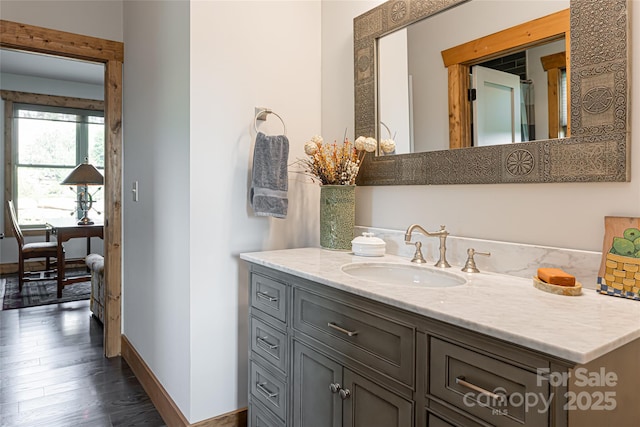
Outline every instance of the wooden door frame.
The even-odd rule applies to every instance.
[[[105,282],[104,352],[107,357],[119,356],[121,352],[121,301],[122,279],[122,102],[122,74],[124,55],[124,43],[3,20],[0,20],[0,48],[13,49],[101,63],[105,65],[104,93],[105,115],[105,228],[104,232]]]
[[[471,117],[470,104],[468,100],[470,66],[560,38],[564,35],[567,64],[567,81],[569,81],[570,67],[570,9],[565,9],[560,11],[465,43],[448,49],[441,52],[444,65],[448,70],[449,118],[449,140],[451,149],[471,147],[472,139],[470,132]],[[567,94],[568,105],[570,105],[569,94]],[[568,124],[568,134],[570,134],[570,124]]]

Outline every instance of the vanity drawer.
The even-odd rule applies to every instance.
[[[414,364],[415,332],[414,328],[385,317],[381,314],[374,314],[336,300],[325,298],[298,288],[294,288],[294,315],[293,324],[295,329],[317,339],[330,348],[341,353],[350,358],[375,369],[411,387],[414,382]]]
[[[264,276],[255,273],[251,275],[251,306],[267,314],[286,324],[286,303],[287,285]]]
[[[287,367],[288,341],[286,335],[258,318],[252,316],[250,319],[251,341],[251,350],[261,356],[266,360],[270,362],[284,373]]]
[[[429,393],[471,414],[496,426],[548,426],[550,413],[549,409],[544,406],[550,400],[548,382],[540,379],[535,373],[455,344],[431,336],[428,376]],[[527,408],[527,402],[533,403],[534,399],[537,404]],[[496,400],[496,395],[502,395],[502,401]]]
[[[275,414],[282,420],[286,420],[286,404],[287,400],[286,391],[286,382],[278,375],[272,373],[252,360],[250,372],[250,391],[253,397],[260,402],[267,408]]]
[[[449,423],[441,418],[431,413],[427,413],[427,421],[426,426],[429,427],[455,427],[454,425]]]
[[[249,426],[254,427],[285,427],[284,422],[276,417],[272,414],[261,404],[254,399],[252,399],[250,403],[249,410]]]

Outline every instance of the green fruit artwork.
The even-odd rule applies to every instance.
[[[617,254],[616,250],[612,247],[609,252],[609,253],[613,254]]]
[[[636,258],[640,258],[640,250],[638,250],[635,254],[635,256]]]
[[[640,238],[640,230],[636,228],[629,228],[625,230],[623,234],[624,238],[628,240],[633,242],[637,239]]]
[[[618,254],[620,255],[634,257],[636,252],[634,243],[626,238],[614,237],[613,243],[613,247]],[[626,230],[625,233],[626,235]]]
[[[633,241],[636,251],[639,251],[640,249],[640,237],[639,237]]]

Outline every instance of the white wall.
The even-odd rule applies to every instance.
[[[301,175],[290,174],[288,219],[284,220],[253,216],[247,200],[254,137],[253,122],[255,106],[270,107],[285,120],[290,144],[290,163],[303,155],[303,143],[320,130],[320,2],[276,2],[197,1],[189,2],[125,2],[124,155],[124,331],[191,423],[241,408],[247,404],[247,331],[248,269],[237,257],[240,252],[317,244],[318,185],[307,184]],[[271,133],[282,133],[281,125],[273,115],[259,129]],[[132,180],[140,181],[140,202],[131,202],[129,192]]]
[[[91,36],[117,41],[122,41],[123,34],[122,19],[122,0],[86,0],[82,1],[74,0],[2,0],[0,10],[0,19],[12,21],[63,31]]]
[[[601,251],[604,215],[640,216],[640,150],[632,149],[631,169],[632,181],[628,183],[587,183],[525,184],[357,187],[356,224],[402,230],[412,223],[419,223],[429,229],[435,229],[444,223],[453,235],[589,250]],[[352,40],[352,18],[382,2],[354,1],[335,2],[324,0],[323,5],[323,35],[322,39],[323,61],[323,131],[327,133],[344,127],[344,123],[353,123],[353,69],[344,65],[353,65]],[[632,107],[640,101],[640,72],[633,66],[631,77]],[[640,114],[632,113],[632,146],[640,145]],[[632,58],[640,58],[640,32],[631,31]],[[640,26],[640,3],[632,0],[631,15],[631,27]]]
[[[380,140],[388,138],[395,139],[395,154],[403,154],[413,152],[412,147],[413,133],[410,126],[411,107],[409,94],[411,89],[410,80],[411,76],[408,70],[407,31],[403,28],[380,39],[378,45],[378,96],[379,102]]]
[[[548,83],[547,73],[542,66],[541,57],[566,51],[566,47],[565,40],[564,39],[531,48],[527,52],[527,77],[533,81],[534,117],[535,131],[536,139],[545,139],[549,138],[549,116]]]
[[[237,254],[247,251],[317,245],[319,187],[290,172],[289,179],[289,212],[286,220],[254,217],[247,198],[255,132],[253,128],[254,106],[270,107],[284,119],[290,144],[289,164],[304,155],[303,144],[313,135],[320,132],[320,1],[198,1],[191,4],[191,108],[190,231],[192,391],[190,420],[194,421],[237,409],[247,404],[247,332],[248,270]],[[259,129],[271,133],[282,133],[281,123],[272,115]]]
[[[192,369],[191,363],[190,298],[191,290],[189,220],[190,187],[189,179],[190,157],[189,102],[189,2],[175,1],[127,1],[124,5],[124,35],[125,51],[123,87],[123,157],[124,161],[123,196],[123,332],[183,412],[188,418]],[[139,183],[139,202],[133,202],[131,190],[133,180]]]

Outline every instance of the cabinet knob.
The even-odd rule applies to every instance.
[[[329,387],[329,388],[332,393],[336,393],[340,391],[341,391],[341,387],[339,383],[331,383]]]
[[[351,397],[351,393],[349,389],[341,389],[340,391],[339,389],[339,394],[342,399],[345,400]]]

